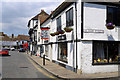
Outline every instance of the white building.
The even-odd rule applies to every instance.
[[[39,54],[38,51],[39,53],[38,49],[38,45],[36,44],[39,44],[40,37],[39,36],[41,35],[36,33],[39,33],[40,29],[40,26],[37,26],[41,24],[39,23],[42,23],[49,15],[43,10],[41,10],[41,12],[29,20],[28,25],[29,32],[28,32],[30,36],[30,52],[34,54]],[[39,37],[39,40],[38,39],[37,37]],[[39,20],[39,21],[38,22],[38,20]]]
[[[114,72],[118,71],[118,65],[120,61],[120,40],[118,34],[119,36],[120,16],[120,3],[102,2],[104,3],[92,2],[90,3],[78,1],[79,2],[64,2],[57,8],[55,10],[44,22],[38,25],[39,32],[36,33],[39,34],[41,33],[40,27],[50,27],[49,33],[53,33],[62,30],[64,30],[65,27],[74,29],[70,32],[66,32],[63,34],[52,36],[49,35],[49,39],[48,40],[44,40],[40,38],[40,36],[37,37],[38,42],[37,45],[40,46],[44,47],[44,52],[47,56],[46,58],[54,62],[63,66],[68,69],[76,71],[78,73],[90,73],[109,72]],[[107,23],[113,23],[115,26],[115,28],[110,30],[110,29],[105,28]],[[40,47],[39,47],[38,51],[40,51]]]

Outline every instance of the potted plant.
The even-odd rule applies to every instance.
[[[64,30],[60,30],[59,32],[60,34],[64,34],[66,32]]]
[[[59,35],[60,34],[58,30],[56,33],[55,31],[55,35]]]
[[[55,33],[50,33],[51,36],[55,36]]]
[[[73,29],[74,28],[66,27],[63,29],[67,32],[71,32]]]
[[[115,28],[115,25],[111,24],[113,23],[109,23],[107,24],[106,25],[107,29],[111,29],[110,30]]]

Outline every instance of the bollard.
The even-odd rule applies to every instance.
[[[43,65],[45,65],[45,55],[43,55]]]

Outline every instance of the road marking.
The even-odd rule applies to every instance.
[[[36,69],[48,77],[53,78],[51,79],[59,80],[54,78],[56,77],[54,77],[49,75],[39,68],[32,60],[27,57],[29,61],[33,64]]]

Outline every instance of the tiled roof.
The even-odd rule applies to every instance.
[[[25,41],[29,41],[29,36],[27,35],[18,35],[18,36],[14,38],[10,38],[10,37],[6,35],[8,34],[5,34],[2,32],[0,32],[0,41],[18,41],[16,40],[20,41],[23,40]]]
[[[31,38],[27,35],[18,35],[17,39],[20,41],[22,40],[27,41],[31,40],[29,39]]]
[[[41,12],[31,19],[36,20],[38,19],[39,16],[40,20],[40,24],[41,23],[50,15],[48,14],[43,10],[41,10]]]

